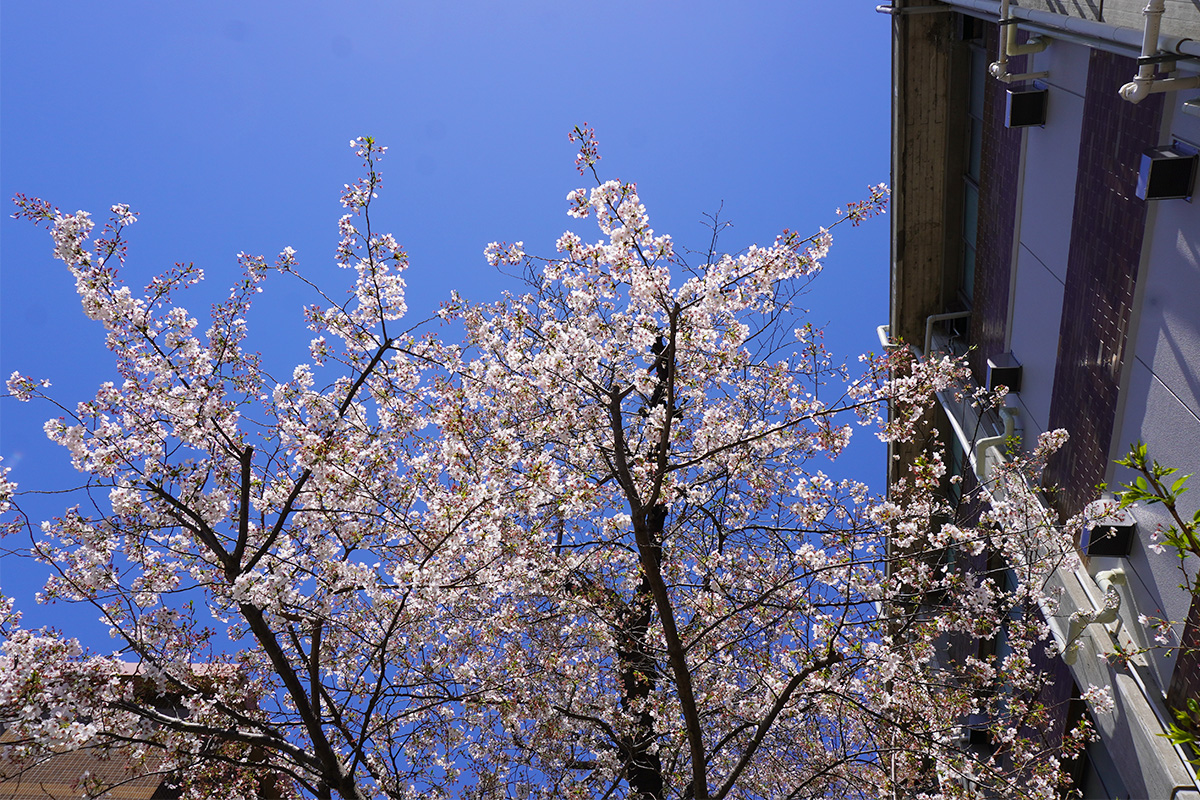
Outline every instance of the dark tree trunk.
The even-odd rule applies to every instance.
[[[643,577],[638,586],[633,601],[618,612],[619,637],[617,653],[623,687],[622,706],[628,711],[641,705],[649,698],[656,687],[658,679],[658,665],[649,650],[647,640],[654,604],[648,580]],[[654,742],[653,717],[644,707],[638,714],[634,734],[622,743],[627,761],[627,779],[636,800],[664,800],[664,783],[660,756],[653,749]]]
[[[625,710],[637,714],[634,732],[622,745],[627,762],[626,774],[633,800],[665,800],[665,782],[654,729],[654,717],[644,706],[657,687],[660,676],[659,666],[650,647],[649,632],[655,608],[653,589],[649,577],[643,573],[632,600],[618,609],[618,660],[622,682],[622,705]],[[661,546],[667,514],[665,504],[654,504],[648,508],[634,509],[634,526],[647,532],[653,551],[650,555],[656,565],[661,562]],[[643,415],[666,402],[668,373],[667,354],[668,340],[660,337],[651,348],[657,359],[650,368],[657,378],[654,390],[643,410]],[[656,445],[654,456],[659,456]]]

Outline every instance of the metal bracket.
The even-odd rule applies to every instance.
[[[1148,56],[1139,56],[1136,61],[1139,65],[1150,65],[1177,61],[1192,60],[1196,60],[1196,56],[1186,54],[1170,53],[1160,51],[1154,55]]]

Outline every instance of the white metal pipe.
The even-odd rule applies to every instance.
[[[1054,37],[1060,37],[1093,47],[1124,55],[1132,55],[1140,53],[1145,33],[1134,29],[1118,27],[1110,24],[1037,9],[1017,6],[1010,9],[1010,17],[1019,19],[1032,30]],[[1158,50],[1200,58],[1200,42],[1186,37],[1159,36]],[[942,0],[954,7],[990,17],[1000,17],[1000,2],[996,0]],[[1193,65],[1184,63],[1185,68],[1200,69],[1200,64]]]
[[[1017,44],[1017,24],[1009,24],[1004,26],[1007,30],[1004,39],[1005,50],[1008,57],[1040,53],[1047,48],[1049,43],[1037,36],[1024,44]]]
[[[924,349],[921,354],[921,357],[929,357],[932,346],[933,326],[936,322],[969,317],[970,311],[964,311],[960,312],[951,312],[931,315],[926,318]]]
[[[1120,95],[1129,102],[1138,103],[1155,93],[1175,91],[1200,87],[1200,77],[1155,79],[1156,65],[1152,63],[1142,62],[1133,80],[1120,88]],[[1145,18],[1141,54],[1143,60],[1159,53],[1159,42],[1162,17],[1165,11],[1165,0],[1149,0],[1143,11]]]
[[[943,13],[951,11],[949,7],[942,5],[896,7],[892,5],[885,5],[881,4],[876,6],[876,12],[896,16],[906,16],[916,14]]]
[[[1152,94],[1200,88],[1200,76],[1193,76],[1176,78],[1150,79],[1142,78],[1139,69],[1139,75],[1130,82],[1122,86],[1119,92],[1122,98],[1133,103],[1140,102]]]
[[[1125,574],[1123,568],[1116,568],[1099,572],[1095,576],[1096,582],[1101,591],[1107,593],[1110,589],[1117,590],[1116,585],[1124,585],[1127,583]]]
[[[999,410],[1004,423],[1004,434],[980,439],[975,444],[975,460],[976,474],[981,484],[985,484],[989,477],[990,472],[988,468],[987,453],[988,449],[995,447],[1004,448],[1009,440],[1014,436],[1017,424],[1017,409],[1009,406],[1005,406]]]
[[[1007,33],[1010,26],[1004,23],[1010,20],[1010,0],[1002,0],[1000,8],[1000,21],[999,60],[989,65],[989,72],[996,77],[1007,74]]]
[[[1048,43],[1038,37],[1023,45],[1017,45],[1017,31],[1015,20],[1010,14],[1010,0],[1002,0],[1000,9],[999,60],[989,65],[988,71],[994,77],[1006,83],[1018,82],[1048,77],[1048,71],[1011,74],[1008,70],[1008,59],[1015,56],[1038,53],[1046,49]]]
[[[1005,71],[997,73],[995,69],[999,64],[993,63],[990,70],[994,77],[1005,83],[1014,83],[1042,79],[1048,77],[1049,71],[1043,71],[1026,73],[1010,74]]]
[[[1066,644],[1061,654],[1064,662],[1069,666],[1074,664],[1077,659],[1078,649],[1072,646],[1079,638],[1088,625],[1094,623],[1106,625],[1118,620],[1121,603],[1121,596],[1118,590],[1109,582],[1105,582],[1109,585],[1101,587],[1105,590],[1105,602],[1101,609],[1091,612],[1077,611],[1070,616]],[[1118,569],[1109,572],[1121,572],[1121,581],[1124,577],[1123,572]]]
[[[1162,16],[1165,10],[1165,0],[1149,0],[1143,11],[1145,21],[1141,51],[1143,57],[1154,55],[1158,50],[1158,41]],[[1155,69],[1153,64],[1141,64],[1138,71],[1138,78],[1149,80],[1153,79]]]
[[[1098,587],[1107,594],[1110,590],[1118,595],[1118,601],[1116,607],[1111,609],[1112,613],[1111,619],[1096,619],[1106,624],[1115,622],[1114,638],[1118,640],[1119,633],[1122,626],[1121,616],[1117,613],[1120,608],[1123,596],[1120,586],[1128,586],[1124,570],[1119,567],[1112,569],[1098,572],[1095,577]]]

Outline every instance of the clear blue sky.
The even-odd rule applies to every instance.
[[[294,246],[305,269],[336,292],[347,278],[333,267],[339,188],[358,174],[349,139],[370,134],[389,148],[376,224],[393,232],[411,255],[409,314],[431,311],[453,288],[476,300],[491,300],[507,284],[481,257],[489,240],[523,240],[531,253],[549,254],[567,223],[564,196],[580,184],[567,134],[579,122],[591,122],[600,137],[602,176],[636,181],[655,228],[698,250],[708,243],[702,215],[718,211],[735,225],[722,239],[728,251],[771,240],[784,227],[807,232],[833,219],[833,208],[864,196],[867,185],[888,180],[890,25],[869,0],[535,2],[392,0],[205,2],[41,0],[0,5],[0,195],[39,195],[65,210],[90,209],[99,219],[112,203],[127,202],[142,215],[130,232],[129,282],[133,285],[179,260],[203,266],[210,284],[185,304],[201,321],[210,301],[234,280],[238,250],[270,256]],[[72,405],[114,376],[97,325],[83,318],[67,270],[52,259],[48,235],[26,223],[0,219],[0,377],[16,371],[51,380],[56,397]],[[826,270],[809,299],[812,322],[828,325],[828,345],[849,359],[878,346],[874,329],[887,318],[887,219],[876,219],[857,229],[840,228]],[[0,454],[23,489],[54,489],[79,482],[64,451],[46,442],[41,425],[53,409],[0,399]],[[304,357],[308,338],[297,310],[306,297],[293,282],[275,280],[251,320],[251,343],[285,376]],[[863,430],[858,447],[837,467],[882,488],[884,450]],[[25,564],[0,563],[0,590],[18,597],[30,624],[48,619],[27,602],[33,587]],[[22,500],[39,516],[59,513],[66,501],[54,496]]]

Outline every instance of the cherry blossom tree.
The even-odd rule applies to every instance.
[[[291,248],[274,260],[240,254],[242,278],[203,329],[178,298],[202,274],[182,265],[135,293],[119,279],[133,212],[120,205],[93,243],[91,217],[18,196],[18,214],[50,228],[55,254],[73,273],[85,313],[102,325],[120,377],[45,425],[86,477],[86,502],[39,526],[24,517],[16,484],[0,477],[6,535],[51,569],[44,600],[94,609],[119,645],[113,654],[87,652],[66,632],[24,629],[11,599],[5,601],[0,693],[8,760],[20,769],[67,748],[128,760],[130,776],[163,772],[190,797],[761,798],[952,796],[967,778],[1004,796],[1055,797],[1063,745],[1048,745],[1035,654],[1053,644],[1038,613],[1047,566],[1070,556],[1069,533],[1035,516],[1036,499],[1010,490],[977,526],[950,524],[945,467],[936,441],[885,500],[859,482],[830,479],[820,465],[844,450],[856,425],[895,440],[917,437],[934,391],[953,391],[965,368],[950,358],[916,361],[902,348],[868,361],[860,378],[831,357],[797,301],[820,270],[832,235],[784,232],[772,243],[727,255],[717,245],[692,258],[652,229],[634,184],[600,179],[595,136],[577,127],[579,172],[596,182],[567,196],[569,215],[598,224],[598,241],[565,232],[550,258],[527,256],[522,243],[489,245],[487,259],[524,275],[512,293],[489,305],[454,297],[425,323],[406,323],[403,248],[371,223],[383,149],[368,137],[353,141],[366,175],[343,191],[337,260],[354,278],[345,299],[312,287],[310,361],[278,381],[246,345],[252,300],[271,272],[305,281]],[[1012,586],[985,572],[945,567],[948,548],[975,555],[991,549],[1015,565]],[[1004,632],[1008,657],[944,658],[949,639],[987,640]],[[964,719],[983,714],[994,745],[984,752],[959,746]],[[53,402],[45,383],[14,373],[7,386],[16,399]],[[855,225],[885,207],[882,185],[837,220]],[[1017,478],[1054,447],[1052,436],[1030,461],[1002,467]],[[1023,535],[992,535],[1016,519]]]

